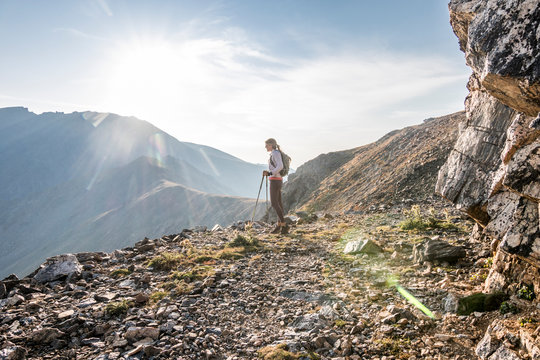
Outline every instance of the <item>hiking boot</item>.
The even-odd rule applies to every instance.
[[[289,230],[289,227],[286,223],[285,225],[281,227],[281,234],[288,234]]]
[[[273,234],[277,234],[281,232],[282,230],[282,226],[279,224],[277,224],[275,228],[270,232]]]

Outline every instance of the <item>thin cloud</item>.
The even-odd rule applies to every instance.
[[[108,16],[113,16],[113,13],[110,8],[106,0],[97,0],[97,3],[103,12]]]
[[[109,41],[108,39],[91,34],[89,34],[74,28],[57,28],[52,31],[55,32],[62,33],[66,33],[78,38],[95,40],[104,41]]]
[[[409,99],[428,94],[432,91],[453,83],[464,81],[467,77],[456,69],[451,69],[444,59],[432,58],[430,59],[398,56],[390,54],[380,54],[380,60],[361,54],[353,54],[345,56],[310,60],[284,69],[272,70],[278,81],[273,81],[269,78],[255,80],[251,77],[249,83],[240,78],[235,79],[242,84],[236,87],[243,89],[237,93],[228,95],[225,100],[219,101],[222,112],[242,113],[255,118],[266,118],[281,119],[284,124],[294,119],[309,118],[311,122],[321,125],[335,125],[337,121],[346,121]]]
[[[243,40],[239,43],[221,39],[198,39],[183,44],[183,56],[190,55],[192,68],[179,73],[178,83],[190,88],[186,91],[179,87],[175,93],[185,106],[174,105],[174,120],[166,124],[168,103],[163,102],[160,111],[161,127],[183,139],[210,144],[226,151],[239,148],[230,144],[243,143],[246,154],[255,154],[260,147],[253,134],[260,134],[261,140],[277,128],[283,130],[282,140],[291,142],[301,163],[313,157],[313,152],[349,148],[361,145],[384,133],[384,123],[420,122],[423,118],[412,118],[427,111],[420,110],[410,111],[405,104],[424,101],[429,109],[446,107],[446,103],[431,101],[431,94],[466,82],[468,74],[438,56],[427,57],[387,52],[349,52],[338,55],[306,59],[281,58]],[[185,76],[186,71],[197,75],[190,78]],[[201,135],[200,124],[204,124],[206,131]]]

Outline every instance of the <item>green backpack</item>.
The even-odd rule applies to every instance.
[[[282,151],[280,149],[281,156],[282,158],[283,168],[284,169],[280,170],[280,175],[283,176],[287,176],[289,172],[291,159],[290,156],[289,156]]]
[[[281,150],[277,150],[280,152],[282,160],[283,168],[284,169],[280,170],[280,175],[283,177],[288,175],[290,167],[291,158]],[[275,165],[272,160],[272,158],[269,159],[274,167]]]

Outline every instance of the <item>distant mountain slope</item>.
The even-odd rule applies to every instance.
[[[47,113],[36,115],[23,108],[0,108],[0,232],[0,278],[14,272],[23,275],[37,266],[48,256],[64,252],[108,250],[123,247],[143,238],[178,232],[185,228],[201,225],[212,226],[216,223],[227,225],[235,221],[249,218],[253,209],[255,197],[263,166],[248,163],[213,148],[196,144],[180,142],[147,122],[111,114],[90,113]]]
[[[76,177],[86,177],[91,181],[106,169],[125,165],[142,156],[152,157],[159,160],[171,157],[198,170],[196,173],[186,172],[185,177],[191,177],[191,186],[198,188],[200,173],[204,174],[206,188],[201,190],[213,193],[252,197],[256,197],[258,183],[263,166],[248,163],[211,147],[189,143],[181,142],[147,122],[131,117],[124,117],[113,114],[88,112],[67,114],[61,113],[44,113],[38,116],[24,108],[0,108],[0,162],[2,166],[0,174],[0,199],[12,199],[24,197],[29,194],[39,192]],[[214,189],[209,189],[209,176],[214,182]]]
[[[465,112],[459,112],[450,115],[428,120],[421,124],[393,131],[373,143],[353,149],[321,155],[299,167],[296,173],[291,174],[283,190],[284,206],[288,209],[297,209],[339,211],[362,209],[371,205],[398,201],[409,198],[424,199],[433,195],[439,168],[446,160],[457,138],[459,124],[465,121]]]
[[[136,160],[136,164],[129,164],[108,174],[89,191],[81,191],[86,184],[77,180],[43,193],[28,203],[14,204],[10,211],[3,210],[0,214],[5,220],[2,228],[4,240],[0,244],[0,262],[4,275],[13,272],[24,274],[32,270],[42,262],[46,257],[65,252],[96,251],[108,251],[130,245],[146,236],[150,238],[180,232],[183,228],[198,225],[212,226],[216,223],[229,224],[237,220],[250,218],[255,204],[254,199],[209,194],[192,189],[165,179],[173,177],[163,173],[163,168],[158,167],[152,159],[142,158]],[[146,173],[145,183],[140,184],[130,183],[129,178],[141,178],[133,175],[129,170]],[[263,207],[259,206],[257,214],[262,217]]]

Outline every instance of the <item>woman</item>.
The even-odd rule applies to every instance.
[[[281,191],[283,180],[280,172],[283,168],[283,162],[279,146],[275,139],[271,138],[265,141],[265,146],[267,151],[270,152],[269,165],[269,170],[263,171],[263,176],[268,176],[270,181],[270,195],[272,207],[274,208],[278,217],[278,223],[272,233],[279,233],[286,234],[289,230],[284,218],[284,213],[281,196]]]

